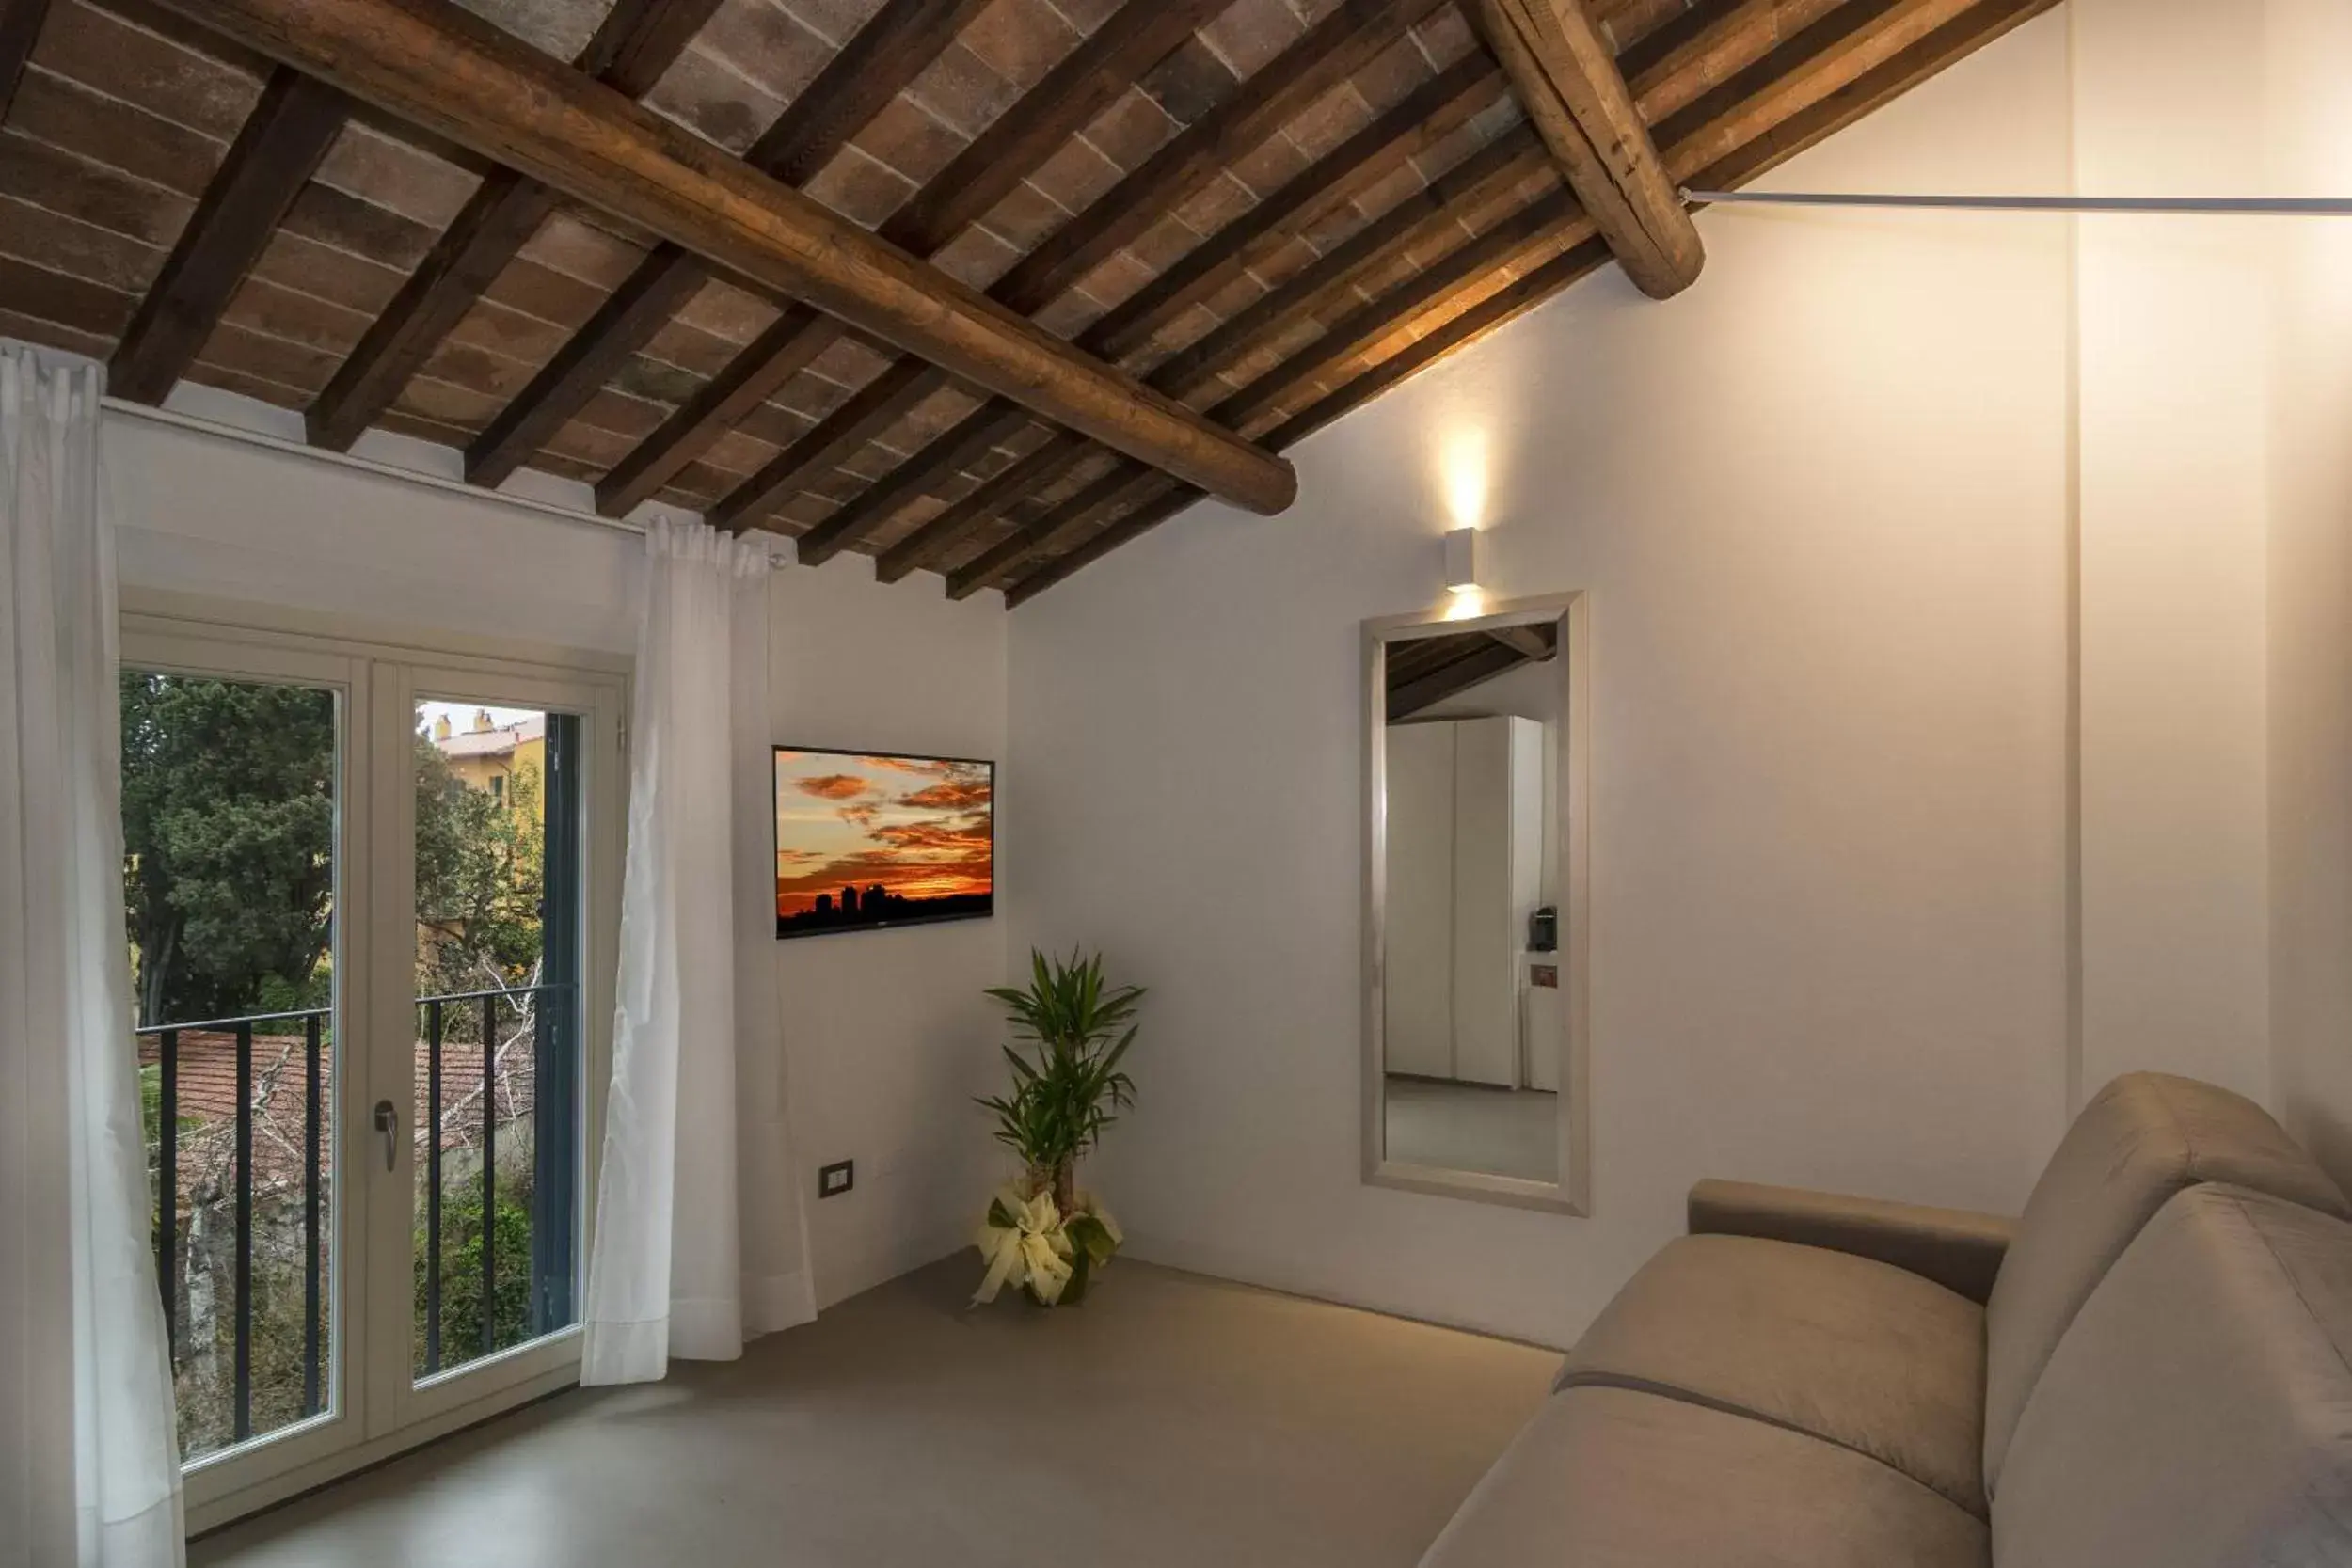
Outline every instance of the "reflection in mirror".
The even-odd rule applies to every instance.
[[[1375,630],[1373,661],[1378,732],[1374,930],[1378,943],[1371,1005],[1375,1010],[1377,1174],[1413,1173],[1423,1184],[1467,1174],[1472,1190],[1565,1196],[1569,1182],[1567,964],[1564,961],[1563,768],[1571,695],[1569,620],[1557,610],[1456,626],[1421,624]]]

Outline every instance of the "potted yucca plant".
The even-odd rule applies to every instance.
[[[1107,985],[1101,955],[1061,960],[1034,951],[1032,978],[1026,989],[993,988],[987,993],[1004,1006],[1016,1041],[1001,1048],[1012,1077],[1008,1092],[977,1101],[994,1117],[994,1138],[1013,1151],[1024,1166],[1022,1178],[994,1194],[978,1240],[989,1268],[975,1303],[992,1300],[1004,1284],[1016,1284],[1039,1305],[1073,1305],[1085,1295],[1092,1275],[1106,1265],[1122,1238],[1101,1202],[1076,1186],[1076,1164],[1133,1101],[1134,1083],[1120,1065],[1137,1035],[1134,1020],[1144,990]]]

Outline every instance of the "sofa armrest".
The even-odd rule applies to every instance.
[[[1749,1236],[1826,1248],[1877,1260],[1915,1273],[1980,1304],[1987,1300],[2014,1230],[2014,1221],[1988,1213],[1925,1207],[1791,1188],[1710,1180],[1694,1184],[1688,1198],[1689,1232]]]

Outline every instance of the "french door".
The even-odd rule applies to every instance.
[[[125,883],[148,1129],[158,1285],[171,1328],[191,1529],[203,1529],[573,1380],[608,1044],[623,814],[622,672],[609,657],[434,647],[178,603],[125,614],[123,648]]]

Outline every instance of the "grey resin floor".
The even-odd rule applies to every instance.
[[[207,1538],[190,1551],[193,1564],[261,1568],[494,1564],[499,1568],[990,1568],[1073,1563],[1141,1568],[1410,1568],[1491,1461],[1540,1404],[1556,1354],[1124,1261],[1083,1307],[1047,1313],[1010,1299],[967,1314],[976,1258],[967,1253],[829,1309],[816,1324],[760,1341],[739,1364],[689,1366],[664,1385],[566,1393]]]

